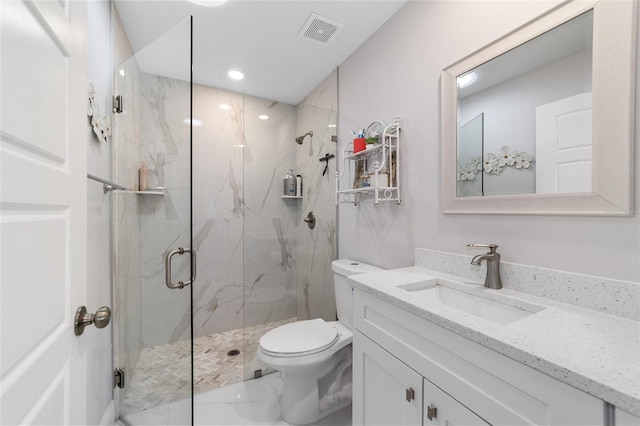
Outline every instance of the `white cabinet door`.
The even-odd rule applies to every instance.
[[[353,382],[354,386],[353,425],[422,425],[422,376],[420,375],[359,332],[354,331],[353,350]]]
[[[615,426],[640,426],[640,417],[634,415],[617,407],[615,409]]]
[[[451,426],[461,425],[470,426],[485,426],[489,424],[466,407],[443,391],[428,380],[424,379],[423,395],[424,415],[423,425],[436,426],[434,425]]]
[[[0,4],[0,36],[1,42],[0,99],[0,328],[0,424],[35,424],[62,425],[87,423],[86,393],[87,387],[86,336],[76,337],[73,328],[75,310],[86,301],[86,171],[87,109],[86,1],[2,0]]]

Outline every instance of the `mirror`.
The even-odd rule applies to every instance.
[[[591,1],[574,1],[565,3],[445,69],[442,75],[443,162],[442,173],[442,213],[551,214],[584,215],[632,215],[634,81],[635,77],[635,2]],[[609,158],[614,151],[618,160]]]
[[[583,14],[479,66],[457,78],[458,94],[458,122],[457,141],[458,159],[457,196],[498,195],[529,193],[586,192],[591,191],[591,87],[593,10]]]

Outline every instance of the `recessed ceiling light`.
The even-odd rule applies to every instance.
[[[336,124],[329,124],[328,127],[331,128],[336,128]]]
[[[120,75],[124,77],[125,75],[125,71],[124,69],[120,69],[119,72]]]
[[[218,109],[227,110],[231,109],[231,106],[227,104],[220,104]]]
[[[228,72],[228,76],[232,79],[237,80],[241,80],[244,78],[244,74],[240,71],[236,70],[231,70]]]
[[[472,72],[461,76],[457,78],[457,84],[459,88],[463,88],[468,86],[472,84],[477,80],[478,76],[476,72]]]
[[[218,6],[223,4],[228,0],[188,0],[191,2],[198,5],[210,7],[211,6]]]
[[[193,127],[199,127],[203,126],[203,122],[199,120],[195,119],[192,120],[188,118],[187,118],[182,121],[186,124],[192,124]]]
[[[269,118],[269,116],[268,115],[262,114],[263,115],[259,115],[258,118],[262,120],[268,120]]]

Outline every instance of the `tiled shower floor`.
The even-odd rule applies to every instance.
[[[132,377],[126,385],[124,400],[121,406],[120,415],[125,419],[130,415],[173,402],[189,398],[191,390],[190,353],[190,341],[182,341],[173,343],[146,348],[142,350]],[[257,345],[261,336],[273,328],[296,320],[295,318],[215,334],[194,339],[194,393],[200,394],[245,380],[244,365],[252,378],[254,369],[263,368],[256,358]],[[227,352],[234,349],[240,350],[240,355],[228,357]]]

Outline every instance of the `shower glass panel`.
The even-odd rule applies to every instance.
[[[296,106],[245,95],[244,126],[243,198],[244,206],[242,213],[244,224],[243,247],[244,251],[243,324],[244,380],[272,372],[256,358],[259,339],[264,333],[277,326],[297,319],[296,288],[297,224],[301,219],[301,199],[284,199],[283,176],[288,169],[297,174],[296,153],[302,149],[309,149],[309,136],[302,147],[295,142],[296,134],[297,110]]]
[[[337,71],[334,71],[295,106],[245,95],[244,126],[244,144],[242,216],[244,221],[243,260],[244,275],[242,312],[243,326],[244,379],[251,379],[273,371],[257,359],[256,354],[261,336],[273,328],[293,321],[320,318],[330,322],[336,319],[331,263],[336,257],[335,158],[325,162],[319,160],[328,154],[336,156],[337,93]],[[283,179],[287,169],[302,177],[302,192],[297,198],[285,197]],[[312,230],[304,220],[311,211],[317,220]],[[295,138],[306,135],[298,145]]]
[[[115,367],[124,370],[124,387],[115,391],[117,414],[122,421],[131,425],[154,424],[192,424],[192,286],[170,289],[165,281],[186,283],[191,279],[192,259],[188,252],[174,254],[171,264],[171,277],[165,277],[165,258],[174,250],[192,248],[191,213],[191,17],[172,29],[119,65],[116,70],[116,93],[122,96],[122,112],[114,116],[114,179],[131,190],[115,192],[115,302],[117,323],[115,341]]]

